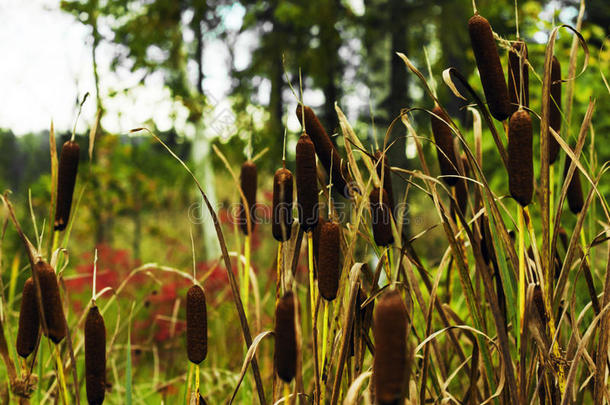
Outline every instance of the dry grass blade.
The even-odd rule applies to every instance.
[[[234,399],[245,376],[248,366],[252,361],[255,358],[256,352],[260,343],[265,338],[271,335],[273,335],[273,331],[264,331],[255,337],[250,347],[247,352],[238,377],[238,382],[233,392],[231,397],[228,401],[229,405],[233,403]]]
[[[234,301],[240,320],[243,335],[248,349],[252,344],[252,339],[248,323],[240,296],[239,289],[232,267],[222,230],[217,216],[201,185],[194,174],[184,162],[157,136],[149,130],[145,128],[135,128],[131,132],[146,131],[168,151],[184,168],[194,181],[201,195],[212,218],[222,253]],[[259,399],[261,404],[266,404],[263,386],[256,358],[253,358],[251,362]]]
[[[359,403],[358,400],[360,393],[359,393],[362,386],[366,381],[367,379],[371,377],[372,373],[371,371],[367,371],[360,374],[352,383],[349,387],[347,391],[343,401],[343,405],[355,405]]]

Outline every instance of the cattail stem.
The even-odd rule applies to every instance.
[[[281,292],[281,287],[283,286],[282,277],[282,247],[283,243],[279,241],[278,246],[276,264],[277,269],[276,274],[276,306],[277,304],[278,299],[279,300]]]
[[[326,356],[327,343],[328,333],[328,325],[329,309],[330,303],[326,300],[322,300],[324,305],[323,316],[322,340],[322,364],[323,370],[326,365],[323,363]]]
[[[388,247],[383,254],[382,258],[385,262],[386,271],[388,280],[390,283],[392,279],[392,269],[389,257],[390,247]]]
[[[391,275],[393,267],[394,267],[394,255],[391,246],[389,246],[388,249],[387,253],[388,263],[390,271],[390,275]],[[398,271],[394,274],[393,278],[390,278],[392,284],[396,284],[398,276]]]
[[[184,405],[188,405],[190,401],[190,397],[192,380],[194,365],[193,363],[189,362],[189,368],[185,392]]]
[[[198,364],[196,365],[195,366],[195,392],[198,398],[200,383],[200,368]]]
[[[59,350],[59,345],[54,345],[55,356],[57,368],[57,372],[62,399],[66,405],[70,404],[66,383],[64,371],[63,364]]]
[[[312,318],[312,326],[315,315],[315,309],[316,295],[314,281],[314,268],[313,245],[313,231],[307,231],[308,245],[308,256],[309,276],[310,298]]]
[[[524,216],[523,207],[519,205],[518,210],[518,247],[519,269],[519,283],[518,287],[519,307],[519,321],[520,327],[517,336],[517,346],[519,351],[520,345],[520,338],[523,333],[524,329],[525,301],[525,270],[526,266],[525,257],[525,235],[526,231],[524,221]]]
[[[242,299],[244,303],[244,311],[247,318],[249,310],[249,292],[250,272],[251,250],[250,245],[251,247],[250,234],[245,235],[244,248],[244,253],[245,261],[243,278],[242,283]]]
[[[290,385],[289,383],[285,383],[284,386],[284,401],[287,405],[291,405],[291,394]]]
[[[549,194],[550,192],[549,199],[549,235],[553,235],[554,229],[553,215],[554,209],[554,199],[555,183],[554,179],[555,175],[554,165],[550,165],[549,170]],[[550,274],[555,274],[551,270]]]

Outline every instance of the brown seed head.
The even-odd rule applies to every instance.
[[[321,296],[328,301],[334,300],[337,294],[341,270],[340,265],[340,228],[337,223],[330,221],[323,224],[320,231],[319,252],[318,261],[319,265],[318,274],[318,285]]]
[[[530,204],[533,194],[533,184],[534,180],[533,175],[532,126],[531,118],[528,112],[524,110],[519,110],[512,115],[509,123],[508,140],[508,170],[510,194],[518,203],[524,207]]]
[[[291,171],[285,168],[280,168],[275,173],[273,181],[273,200],[272,223],[272,233],[274,238],[279,242],[283,242],[290,239],[293,220],[292,205],[293,207],[293,177]]]
[[[577,214],[581,211],[584,205],[584,201],[579,169],[576,167],[568,187],[567,193],[567,197],[569,208],[572,213]],[[566,176],[572,161],[570,157],[566,155],[565,163],[564,168],[564,179]]]
[[[206,358],[207,352],[207,314],[205,294],[202,288],[198,285],[194,285],[187,290],[186,305],[186,332],[187,354],[189,361],[195,364],[199,364]]]
[[[392,212],[391,214],[387,193],[382,189],[377,187],[372,190],[369,199],[371,212],[372,226],[375,243],[379,246],[390,246],[394,241],[391,224]],[[380,192],[382,193],[380,205]]]
[[[19,318],[19,323],[16,344],[17,353],[23,358],[27,358],[34,350],[38,341],[39,327],[39,322],[38,307],[35,286],[32,277],[26,280],[23,289]]]
[[[509,98],[511,105],[511,115],[518,110],[520,104],[529,108],[529,72],[527,64],[528,51],[526,43],[521,40],[514,42],[509,51],[508,64],[508,88]]]
[[[482,85],[491,115],[499,121],[503,121],[509,117],[511,108],[508,95],[508,91],[496,44],[491,27],[487,19],[477,14],[469,18],[468,25],[471,42],[481,80]]]
[[[74,141],[68,141],[63,144],[60,156],[58,167],[57,200],[54,225],[54,230],[64,230],[68,224],[72,201],[74,188],[76,180],[79,160],[79,145]]]
[[[332,142],[326,131],[312,109],[308,106],[304,106],[299,104],[296,110],[296,114],[301,124],[304,117],[305,125],[305,129],[313,142],[316,153],[327,173],[331,173],[331,164],[332,166],[332,175],[333,189],[338,191],[346,198],[351,198],[349,188],[347,183],[352,182],[347,169],[346,162],[341,159],[335,146]]]
[[[247,209],[244,205],[240,197],[239,220],[240,230],[246,235],[248,235],[248,219],[247,212],[250,212],[251,229],[253,232],[256,222],[255,213],[256,203],[257,181],[257,167],[255,163],[251,161],[247,161],[241,166],[240,185],[245,197],[247,204]]]
[[[295,319],[295,297],[290,290],[277,302],[275,314],[275,333],[274,356],[274,361],[277,374],[283,381],[288,383],[294,378],[296,373],[297,353],[296,328]]]
[[[449,122],[449,118],[440,106],[436,105],[432,111],[436,116],[431,115],[431,121],[432,131],[437,148],[437,153],[441,174],[444,176],[454,176],[458,175],[457,166],[458,168],[455,151],[452,131],[446,122]],[[448,185],[453,186],[458,182],[458,178],[454,177],[443,177],[442,180]],[[443,119],[442,120],[436,117],[437,116]]]
[[[308,135],[303,133],[298,140],[296,148],[296,170],[297,202],[298,216],[300,224],[304,231],[308,231],[314,228],[318,221],[318,188],[314,145]]]
[[[551,74],[551,83],[550,96],[551,94],[549,117],[549,122],[550,128],[554,129],[559,135],[560,133],[562,120],[561,109],[562,102],[561,97],[562,92],[561,85],[561,66],[559,60],[553,55]],[[549,133],[549,164],[553,164],[557,159],[560,149],[560,145],[555,139],[553,135]]]
[[[67,327],[62,305],[59,285],[56,274],[52,267],[44,261],[40,260],[34,265],[34,269],[37,273],[40,286],[42,303],[44,311],[44,318],[47,326],[47,330],[42,332],[57,345],[66,335],[66,329]]]
[[[380,404],[399,404],[404,398],[404,390],[408,373],[407,354],[407,315],[405,307],[399,292],[394,290],[386,293],[380,298],[375,308],[373,328],[375,343],[375,353],[373,363],[373,374],[372,378],[377,400]]]
[[[95,305],[90,308],[85,321],[85,360],[86,388],[88,403],[94,405],[100,405],[104,402],[106,382],[106,330],[103,318],[99,311],[98,307]]]

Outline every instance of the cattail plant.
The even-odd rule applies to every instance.
[[[453,186],[458,182],[458,178],[453,176],[458,176],[458,166],[454,146],[453,136],[451,128],[448,124],[449,118],[439,105],[435,105],[432,111],[435,115],[430,115],[432,131],[437,148],[437,153],[441,174],[446,177],[441,178],[448,185]]]
[[[61,150],[58,168],[57,197],[57,201],[55,214],[54,229],[58,231],[64,230],[68,224],[72,203],[74,188],[76,180],[79,160],[79,146],[74,140],[69,140],[64,143]]]
[[[35,285],[31,276],[26,281],[23,288],[19,318],[18,335],[17,333],[16,348],[17,352],[21,357],[26,358],[33,352],[37,345],[39,332],[39,317]]]
[[[390,205],[393,213],[394,211],[394,197],[392,184],[390,164],[389,163],[387,154],[384,155],[380,150],[376,150],[374,157],[374,161],[376,165],[376,170],[380,180],[383,174],[383,187],[387,194]]]
[[[292,210],[293,198],[293,177],[291,171],[285,168],[280,168],[275,173],[273,180],[273,199],[272,222],[272,233],[274,238],[279,242],[284,242],[290,239],[293,220]]]
[[[457,202],[457,206],[462,214],[465,214],[466,212],[468,201],[468,181],[460,178],[455,186],[455,198]],[[469,170],[468,161],[465,155],[463,153],[461,156],[462,165],[464,169],[464,176],[469,178]]]
[[[496,43],[493,34],[492,29],[487,19],[475,13],[468,21],[468,25],[471,42],[481,80],[482,85],[491,115],[499,121],[503,121],[509,117],[511,108],[508,95],[508,91]]]
[[[551,70],[551,85],[550,94],[551,98],[550,102],[549,119],[549,125],[556,133],[560,134],[562,120],[561,107],[562,103],[561,98],[562,91],[561,90],[561,66],[559,60],[553,55]],[[549,134],[549,164],[553,164],[557,159],[561,147],[552,134]]]
[[[100,405],[104,402],[106,382],[106,330],[104,320],[95,302],[89,310],[86,318],[84,335],[85,337],[85,363],[86,391],[89,404],[94,405]]]
[[[512,45],[509,51],[508,60],[508,91],[511,109],[510,111],[511,115],[518,110],[519,106],[529,107],[529,72],[527,64],[528,51],[526,43],[521,40],[517,40]]]
[[[347,168],[346,163],[342,161],[335,146],[332,142],[326,131],[314,112],[310,107],[299,104],[297,107],[296,114],[300,122],[304,122],[305,126],[304,130],[306,130],[314,144],[316,153],[327,173],[332,175],[334,186],[344,197],[350,198],[350,192],[348,184],[351,180]]]
[[[580,213],[583,207],[584,203],[583,193],[581,184],[580,173],[578,168],[576,168],[568,186],[567,193],[567,197],[569,208],[572,213],[576,214]],[[566,155],[564,167],[564,178],[566,178],[572,161],[570,157]]]
[[[249,235],[254,229],[255,223],[255,219],[254,215],[255,211],[257,187],[257,167],[255,163],[250,160],[244,162],[241,168],[240,181],[240,185],[246,200],[246,207],[240,198],[239,221],[240,228],[244,235]],[[246,215],[249,211],[249,215],[250,226],[249,228],[248,215]]]
[[[43,330],[44,334],[56,344],[60,342],[66,335],[67,331],[67,327],[62,305],[59,286],[56,273],[50,265],[42,260],[40,260],[34,264],[34,270],[36,273],[39,281],[41,293],[41,297],[44,314],[44,318],[46,325],[46,330]]]
[[[330,302],[336,298],[339,285],[340,273],[340,260],[339,256],[340,252],[340,226],[335,222],[329,221],[324,223],[320,230],[319,251],[318,262],[319,266],[318,271],[318,285],[321,297]]]
[[[532,125],[531,117],[528,112],[524,110],[519,110],[512,115],[509,121],[508,140],[508,170],[510,194],[521,206],[525,207],[530,204],[533,194],[533,174]]]
[[[392,218],[388,196],[386,192],[383,188],[375,187],[370,194],[369,200],[371,213],[373,234],[376,245],[381,246],[390,246],[394,241],[391,224]]]
[[[295,297],[290,290],[276,303],[275,320],[275,326],[274,361],[275,367],[278,377],[288,384],[296,376],[297,357],[297,345],[296,334],[295,311]]]
[[[201,363],[206,358],[207,352],[207,314],[205,294],[202,288],[197,285],[192,285],[187,292],[186,303],[186,334],[187,354],[189,361],[197,365]]]
[[[404,399],[404,393],[408,375],[407,352],[407,312],[400,294],[396,289],[383,294],[376,306],[374,314],[373,330],[375,341],[375,350],[373,362],[373,371],[372,380],[376,399],[379,404],[400,404]]]
[[[303,230],[307,232],[313,229],[317,224],[319,215],[318,210],[318,190],[316,166],[315,151],[314,145],[309,136],[304,132],[298,140],[296,148],[296,176],[298,212],[299,223]]]

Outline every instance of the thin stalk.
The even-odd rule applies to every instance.
[[[244,247],[245,264],[244,269],[244,275],[242,288],[242,292],[244,304],[244,311],[247,318],[249,311],[249,289],[250,273],[251,249],[250,236],[249,234],[245,236]]]
[[[70,404],[69,397],[66,384],[64,371],[63,366],[63,362],[60,355],[59,351],[59,347],[55,344],[55,356],[57,367],[57,371],[60,387],[61,393],[63,400],[66,405]]]
[[[324,361],[326,354],[327,345],[328,331],[329,304],[329,302],[325,300],[323,300],[324,308],[323,313],[322,346],[322,361]],[[325,368],[325,364],[322,364],[323,369]]]
[[[520,339],[524,330],[525,302],[525,283],[526,285],[525,274],[526,265],[525,258],[525,234],[527,231],[525,227],[524,214],[524,208],[519,205],[518,212],[518,247],[519,269],[518,295],[519,305],[519,329],[517,335],[517,349],[520,350]]]
[[[313,324],[315,308],[315,297],[314,274],[314,270],[313,247],[313,232],[311,231],[307,233],[308,243],[308,256],[309,276],[310,298],[311,309],[312,317],[312,326]]]
[[[282,242],[278,242],[278,246],[276,264],[277,269],[276,272],[276,306],[279,299],[281,291],[281,286],[283,285],[282,280]]]
[[[287,405],[291,405],[291,396],[290,387],[289,383],[285,383],[284,386],[284,401]]]
[[[197,396],[197,403],[199,402],[198,399],[199,390],[200,384],[200,369],[199,365],[195,365],[195,392]]]

